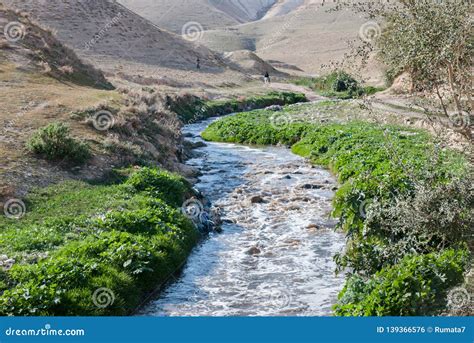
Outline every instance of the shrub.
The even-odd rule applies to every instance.
[[[332,84],[332,90],[339,92],[351,91],[353,92],[357,90],[358,88],[358,82],[351,76],[347,73],[343,71],[337,71],[334,78],[335,78]]]
[[[292,80],[294,84],[305,86],[310,88],[324,96],[337,98],[340,99],[348,99],[357,98],[366,95],[372,95],[384,89],[381,88],[371,86],[363,87],[359,84],[355,78],[348,73],[342,70],[336,70],[326,75],[316,78],[301,78]]]
[[[339,302],[335,307],[336,314],[342,316],[409,316],[432,315],[438,314],[445,308],[447,291],[463,281],[463,276],[468,260],[468,254],[466,250],[446,250],[442,252],[423,255],[406,256],[399,264],[383,269],[372,278],[366,279],[359,276],[353,276],[349,279],[339,297]]]
[[[71,136],[69,127],[61,123],[53,123],[36,131],[27,144],[28,148],[34,153],[40,155],[49,160],[65,160],[77,163],[84,163],[91,155],[90,148],[86,143],[79,141]]]
[[[155,197],[164,199],[167,203],[178,207],[182,206],[186,193],[190,191],[189,183],[184,178],[166,171],[154,168],[150,168],[146,167],[139,170],[131,175],[126,184],[132,187],[135,191],[142,192],[147,192]]]

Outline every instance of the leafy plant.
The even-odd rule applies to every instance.
[[[36,131],[27,144],[28,148],[34,153],[42,156],[49,160],[65,160],[77,163],[84,163],[91,155],[90,148],[87,144],[76,139],[71,136],[69,127],[61,123],[53,123]]]
[[[178,207],[182,205],[185,195],[190,189],[189,183],[183,178],[179,176],[160,169],[144,167],[131,175],[126,184],[132,187],[135,191],[142,192],[146,192],[157,198],[165,199],[168,203]]]
[[[9,270],[0,269],[0,315],[62,315],[66,316],[83,315],[129,315],[144,298],[179,268],[199,238],[199,232],[174,203],[186,188],[178,176],[155,169],[145,170],[133,170],[130,184],[123,180],[123,175],[130,175],[130,170],[117,172],[117,183],[92,185],[82,182],[67,182],[33,192],[28,199],[28,215],[14,223],[0,217],[0,250],[16,261]],[[111,302],[103,307],[94,304],[94,292],[106,288]],[[144,176],[151,176],[147,183]]]
[[[465,250],[446,250],[440,253],[434,253],[423,255],[406,256],[399,264],[385,268],[369,279],[365,279],[356,275],[351,277],[339,297],[339,302],[335,307],[336,315],[345,316],[409,316],[432,315],[438,314],[445,308],[447,291],[463,281],[463,274],[467,264],[469,253]]]

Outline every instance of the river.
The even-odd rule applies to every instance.
[[[330,218],[331,204],[337,184],[335,179],[328,171],[311,165],[285,148],[269,147],[251,147],[231,144],[207,143],[207,145],[194,151],[194,157],[186,163],[200,170],[203,175],[196,186],[214,205],[222,209],[224,221],[223,232],[219,234],[212,234],[195,248],[183,270],[163,291],[157,300],[152,301],[140,311],[139,315],[156,316],[324,316],[331,315],[331,309],[344,282],[344,275],[335,276],[334,254],[345,248],[344,234],[334,231],[335,221]],[[202,141],[199,135],[214,119],[185,126],[184,132],[192,142]]]

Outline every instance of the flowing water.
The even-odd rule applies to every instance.
[[[195,248],[181,274],[163,291],[158,300],[152,302],[141,311],[140,315],[165,316],[316,316],[331,315],[331,309],[343,284],[343,276],[336,276],[333,256],[344,248],[344,236],[334,231],[335,221],[330,219],[331,203],[337,183],[329,172],[311,165],[285,148],[249,147],[231,144],[207,143],[206,147],[195,150],[195,158],[188,161],[189,165],[197,168],[204,174],[196,186],[213,204],[221,209],[224,221],[223,233],[212,235]],[[193,142],[202,141],[199,135],[212,120],[186,126],[185,131]]]

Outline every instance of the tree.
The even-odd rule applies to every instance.
[[[400,0],[395,3],[377,3],[364,1],[340,5],[350,7],[357,12],[365,13],[371,20],[377,20],[383,29],[381,34],[365,39],[357,54],[364,56],[363,51],[376,49],[383,62],[387,65],[389,74],[395,76],[407,71],[411,75],[413,82],[412,89],[416,91],[422,91],[435,96],[445,117],[449,118],[455,129],[471,138],[470,117],[473,109],[472,92],[472,72],[471,60],[474,50],[474,40],[472,34],[472,18],[473,8],[469,1],[451,0]]]

